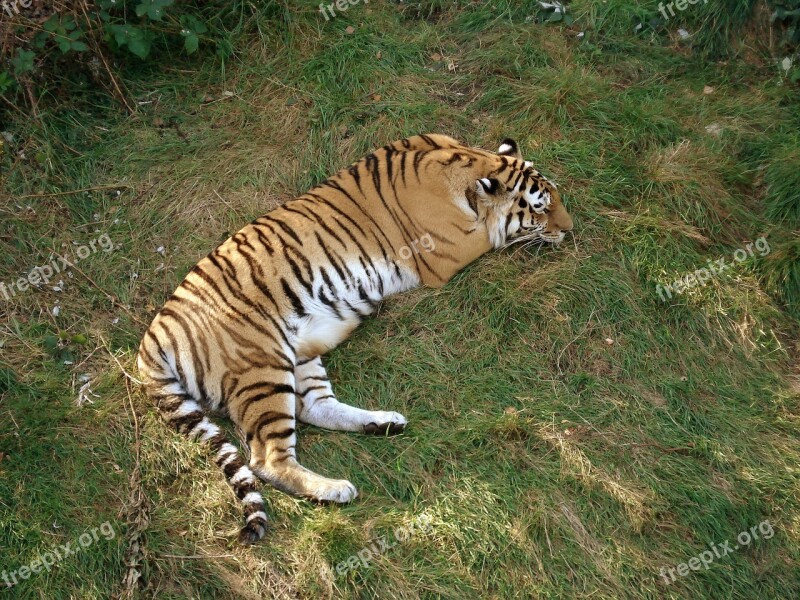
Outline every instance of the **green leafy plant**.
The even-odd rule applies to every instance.
[[[125,48],[136,56],[142,59],[147,58],[150,53],[154,35],[152,32],[142,28],[127,24],[108,24],[106,29],[112,36],[118,48]]]
[[[161,21],[164,14],[164,9],[173,4],[173,0],[143,0],[136,8],[136,14],[141,17],[147,15],[152,21]]]
[[[129,2],[114,0],[98,0],[93,4],[78,5],[55,12],[42,22],[39,16],[28,18],[24,9],[15,15],[9,29],[12,33],[5,59],[0,59],[0,94],[14,94],[25,88],[26,92],[20,99],[23,103],[31,101],[32,96],[73,81],[85,81],[88,74],[95,78],[115,79],[110,65],[115,64],[122,68],[135,67],[137,61],[154,60],[156,56],[178,48],[186,55],[196,54],[204,44],[216,44],[218,53],[222,58],[231,52],[223,31],[218,28],[220,13],[226,10],[221,4],[214,12],[206,6],[194,3],[176,4],[174,0],[136,0]],[[120,86],[108,84],[107,88],[121,100]],[[114,62],[106,59],[108,54],[115,56]],[[19,81],[24,81],[24,87],[14,85]]]
[[[14,70],[15,74],[20,75],[32,71],[34,67],[35,52],[25,50],[21,48],[17,51],[17,56],[11,59],[10,63]]]
[[[88,50],[88,46],[81,40],[85,33],[82,29],[77,26],[72,16],[68,15],[62,18],[59,14],[53,14],[49,20],[44,23],[43,27],[44,31],[50,33],[55,43],[62,53],[66,53],[72,51],[80,52]]]
[[[14,84],[14,80],[7,71],[2,71],[0,74],[0,94],[4,94],[13,88]]]
[[[184,47],[189,55],[197,51],[199,44],[200,36],[208,31],[207,26],[193,15],[183,15],[181,18],[182,29],[180,34],[184,36]]]

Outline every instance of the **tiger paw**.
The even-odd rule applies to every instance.
[[[353,484],[346,480],[340,480],[327,479],[307,494],[309,498],[318,502],[327,503],[347,503],[352,501],[358,496],[358,492]]]
[[[373,413],[375,420],[364,425],[363,430],[365,434],[376,435],[395,435],[404,431],[407,421],[403,415],[395,412],[389,412],[377,411]]]

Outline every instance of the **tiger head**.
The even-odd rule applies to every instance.
[[[555,184],[547,179],[532,167],[532,163],[523,160],[516,144],[512,139],[504,139],[496,153],[501,159],[500,166],[488,177],[477,180],[475,190],[478,199],[489,208],[487,221],[494,246],[502,246],[519,242],[539,240],[554,244],[560,243],[565,237],[565,233],[572,230],[573,222],[565,208]]]

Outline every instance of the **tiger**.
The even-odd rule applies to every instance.
[[[268,520],[257,477],[286,493],[324,503],[347,503],[357,498],[357,490],[349,480],[327,478],[300,465],[296,453],[297,421],[332,430],[392,436],[405,430],[407,419],[398,412],[360,409],[338,401],[320,357],[340,344],[388,296],[422,286],[439,289],[463,268],[487,252],[524,240],[559,244],[574,225],[555,185],[521,157],[516,141],[504,139],[496,153],[468,146],[442,134],[423,134],[388,144],[338,172],[306,193],[253,220],[197,263],[154,317],[139,346],[137,363],[144,390],[169,426],[208,446],[243,508],[244,522],[237,539],[249,545],[265,537]],[[249,453],[248,463],[210,416],[228,416],[242,436]]]

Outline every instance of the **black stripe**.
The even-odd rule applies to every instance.
[[[364,229],[349,215],[343,211],[329,200],[323,197],[316,194],[309,194],[310,196],[324,204],[348,220],[352,224],[366,237],[367,235]]]
[[[194,369],[195,383],[201,392],[204,398],[208,398],[208,392],[205,386],[205,381],[206,365],[199,355],[196,345],[199,342],[202,347],[202,353],[204,357],[209,357],[209,348],[202,333],[188,323],[184,315],[175,311],[168,306],[162,308],[161,314],[172,318],[184,332],[184,336],[188,340],[190,348],[190,356]],[[186,384],[188,387],[189,383],[187,380]]]
[[[402,181],[404,186],[407,187],[406,176],[406,163],[407,153],[403,152],[401,155],[400,174],[401,172]]]
[[[261,218],[275,223],[285,232],[291,237],[300,245],[302,246],[302,242],[299,236],[289,227],[281,220],[270,216],[266,215]]]
[[[360,188],[360,174],[358,168],[358,164],[353,164],[348,170],[349,174],[352,176],[356,183],[359,188]]]
[[[284,293],[289,299],[296,314],[301,317],[306,315],[307,313],[301,300],[288,283],[285,278],[281,278],[280,281]]]
[[[295,277],[306,290],[309,295],[313,295],[313,287],[311,282],[306,280],[298,264],[293,258],[289,256],[288,252],[285,252],[284,255]]]
[[[221,448],[227,441],[226,435],[221,431],[219,432],[207,440],[207,444],[216,455]],[[226,453],[225,457],[229,456]]]
[[[335,399],[335,395],[331,394],[323,396],[322,396],[316,399],[316,402],[329,399]]]
[[[228,283],[226,274],[223,268],[217,264],[215,260],[209,254],[209,258],[217,267],[223,276],[223,280],[231,294],[238,300],[256,312],[265,319],[271,322],[282,338],[287,347],[291,345],[284,330],[278,323],[274,317],[260,305],[255,303],[239,291],[232,288]],[[237,315],[246,320],[261,333],[270,337],[273,341],[278,342],[273,332],[258,323],[247,314],[237,311]],[[216,282],[204,271],[200,270],[198,272],[204,280],[212,286],[226,303],[231,304],[225,295],[220,289]]]
[[[283,395],[292,394],[294,391],[291,386],[275,386],[280,389],[274,389],[269,392],[256,394],[249,398],[243,401],[237,407],[239,414],[239,421],[244,421],[246,414],[252,405],[263,400],[279,395]]]
[[[180,417],[176,419],[172,419],[168,421],[169,425],[181,433],[188,433],[201,422],[204,417],[202,412],[196,411]]]
[[[327,385],[316,385],[308,388],[302,391],[303,392],[298,391],[298,395],[302,396],[300,397],[305,397],[306,395],[312,391],[322,390],[326,390],[330,387]]]
[[[413,168],[416,176],[419,182],[421,182],[419,171],[419,165],[424,157],[424,153],[420,151],[415,153],[413,164]]]
[[[433,141],[430,137],[425,134],[421,134],[419,137],[423,139],[427,143],[435,149],[437,149],[441,147]]]
[[[347,285],[348,281],[342,268],[338,264],[331,253],[326,246],[321,238],[317,232],[313,232],[321,248],[336,271],[340,278],[343,283]]]
[[[243,466],[244,466],[242,461],[238,456],[231,460],[223,469],[226,479],[230,480],[239,470]]]
[[[259,418],[251,428],[246,437],[248,442],[255,436],[259,436],[260,440],[260,432],[263,427],[282,420],[294,420],[295,417],[286,413],[282,413],[274,411],[269,411],[259,417]]]
[[[278,439],[285,439],[291,437],[295,433],[295,429],[290,427],[282,431],[269,433],[262,439],[263,443],[269,440]]]

